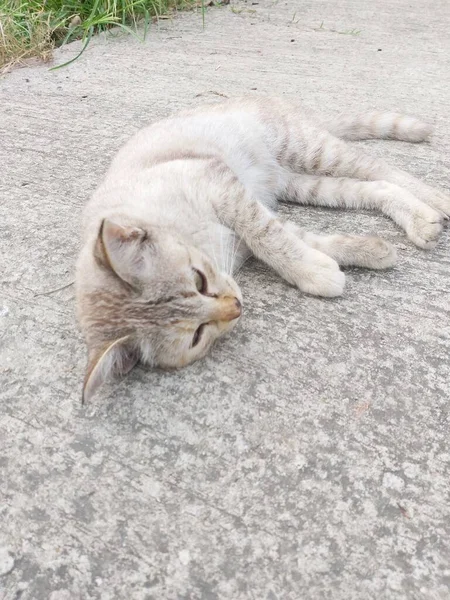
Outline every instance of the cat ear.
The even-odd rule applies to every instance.
[[[82,405],[89,401],[97,390],[106,380],[112,376],[123,375],[127,374],[135,365],[138,361],[138,357],[131,345],[130,340],[130,336],[126,336],[106,345],[98,351],[92,353],[89,357],[88,364],[83,386],[82,399]]]
[[[149,237],[146,231],[138,227],[120,225],[106,218],[101,225],[95,250],[96,256],[102,263],[105,266],[113,270],[120,279],[132,285],[133,281],[142,273],[144,266],[144,254],[142,246],[143,242]]]

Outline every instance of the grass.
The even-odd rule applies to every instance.
[[[318,28],[314,28],[314,31],[325,31],[335,33],[342,35],[345,35],[356,36],[360,34],[362,30],[356,29],[356,28],[349,30],[342,30],[342,31],[334,29],[329,29],[324,27],[324,23],[322,20],[322,22]]]
[[[47,61],[51,58],[53,48],[80,38],[84,42],[80,54],[71,61],[75,60],[85,50],[94,34],[114,28],[119,27],[139,37],[137,31],[137,23],[143,24],[143,38],[152,20],[165,17],[177,9],[193,8],[198,5],[197,0],[0,0],[0,70],[4,72],[32,57]],[[204,19],[204,0],[199,0]]]

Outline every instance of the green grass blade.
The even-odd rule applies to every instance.
[[[88,34],[87,38],[83,47],[77,56],[70,60],[60,65],[51,68],[50,71],[58,70],[59,69],[65,67],[74,62],[82,55],[88,46],[94,33],[94,29],[95,28],[91,27]]]

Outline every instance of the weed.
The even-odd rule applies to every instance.
[[[195,0],[0,0],[0,69],[7,70],[13,65],[32,57],[37,57],[45,61],[50,59],[53,48],[80,38],[83,43],[81,52],[71,62],[79,57],[85,50],[94,34],[118,27],[140,38],[137,32],[137,23],[144,24],[142,36],[145,38],[150,22],[179,9],[193,8],[196,4]],[[205,9],[202,2],[202,12],[203,22]]]
[[[360,34],[362,30],[359,30],[355,28],[354,29],[341,31],[334,29],[330,28],[326,28],[324,27],[324,23],[323,20],[318,28],[313,28],[314,31],[319,31],[317,32],[323,31],[335,33],[342,35],[347,35],[356,36]]]
[[[251,14],[256,14],[257,12],[255,9],[243,8],[232,6],[231,8],[231,12],[232,12],[235,14],[240,14],[244,13]]]

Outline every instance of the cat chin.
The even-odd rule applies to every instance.
[[[227,322],[222,325],[219,329],[219,337],[223,337],[229,333],[235,328],[239,321],[240,321],[241,317],[239,317],[231,321]]]
[[[148,366],[156,366],[156,359],[153,345],[149,341],[141,340],[139,346],[140,362]]]

